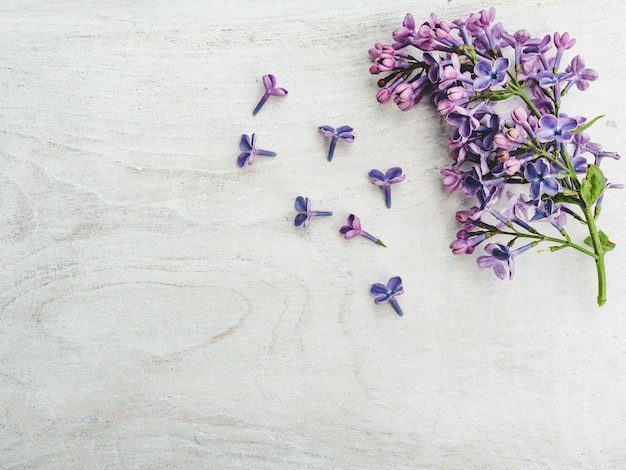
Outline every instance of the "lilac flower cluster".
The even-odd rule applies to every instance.
[[[620,159],[616,152],[605,151],[584,132],[600,117],[591,120],[562,112],[562,100],[574,87],[584,92],[599,75],[587,66],[579,55],[565,60],[576,41],[566,32],[536,38],[524,29],[510,35],[495,19],[495,9],[491,8],[451,22],[440,20],[433,14],[421,26],[416,24],[411,14],[407,14],[401,26],[392,33],[394,43],[387,45],[378,43],[368,51],[373,62],[369,73],[385,75],[378,82],[377,100],[381,103],[392,101],[403,111],[407,111],[426,96],[431,96],[438,111],[451,127],[449,146],[453,159],[451,167],[441,170],[445,192],[457,191],[470,200],[471,209],[457,211],[456,218],[463,226],[450,246],[454,254],[471,254],[479,245],[495,236],[505,240],[485,244],[486,255],[477,257],[478,267],[492,269],[499,278],[514,277],[514,258],[540,243],[548,243],[551,251],[570,247],[589,256],[595,261],[598,280],[598,305],[606,301],[606,279],[603,256],[615,246],[597,226],[605,189],[623,187],[607,180],[600,166],[605,158]],[[568,218],[572,217],[586,225],[589,235],[583,242],[575,243],[564,227]],[[506,109],[503,100],[511,103]]]

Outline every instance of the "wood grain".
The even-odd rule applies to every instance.
[[[431,10],[450,19],[485,7],[477,1],[371,2],[260,3],[244,0],[207,5],[203,2],[43,2],[31,0],[0,6],[0,254],[0,468],[377,468],[473,469],[618,468],[626,467],[625,288],[623,193],[615,191],[603,206],[603,226],[619,247],[608,256],[609,304],[596,308],[593,263],[573,253],[533,254],[519,260],[515,282],[503,282],[476,267],[472,257],[452,257],[447,246],[457,230],[453,217],[459,200],[443,192],[438,172],[448,161],[442,124],[428,105],[406,113],[375,103],[376,83],[368,73],[367,47],[386,40],[408,10],[422,21]],[[578,39],[577,50],[602,77],[584,94],[568,96],[571,114],[608,116],[592,135],[608,149],[625,150],[621,50],[626,50],[622,2],[493,2],[508,30],[525,28],[538,35],[567,30]],[[368,286],[397,274],[404,279],[403,318],[372,302]],[[385,208],[381,193],[366,180],[369,169],[402,165],[408,179],[395,189],[392,211]],[[242,170],[235,165],[240,134],[257,132],[259,146],[279,153]],[[356,143],[338,146],[333,163],[325,161],[326,142],[315,130],[320,124],[354,126]],[[344,241],[336,232],[352,211],[389,246],[386,250],[362,240]],[[319,209],[333,210],[334,216],[314,220],[307,232],[293,226],[293,199],[308,195]],[[290,96],[269,101],[257,117],[250,114],[262,92],[261,75],[274,72]],[[626,181],[623,163],[606,165],[614,181]]]

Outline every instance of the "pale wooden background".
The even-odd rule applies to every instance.
[[[449,20],[489,6],[477,1],[317,1],[310,4],[242,1],[199,2],[45,1],[0,2],[0,225],[2,265],[0,311],[0,468],[394,468],[465,469],[626,468],[626,321],[624,192],[615,191],[605,200],[602,227],[619,246],[608,258],[609,301],[601,310],[596,307],[593,262],[574,253],[526,254],[518,259],[516,280],[507,283],[476,267],[474,257],[453,257],[447,248],[457,229],[453,216],[459,200],[443,193],[438,172],[447,162],[444,128],[426,104],[406,114],[375,103],[375,79],[368,74],[367,49],[376,41],[386,42],[409,10],[421,23],[432,10]],[[593,140],[626,153],[623,83],[626,11],[621,1],[497,1],[498,17],[511,32],[524,27],[537,35],[567,30],[579,40],[575,50],[602,76],[585,94],[571,93],[564,107],[569,114],[608,115],[592,129]],[[399,299],[406,313],[397,318],[390,306],[375,306],[367,288],[394,275],[403,276],[406,293]],[[381,193],[366,180],[369,169],[402,165],[408,180],[394,188],[394,208],[386,210]],[[240,133],[258,132],[259,146],[279,153],[241,171],[235,164]],[[315,220],[307,232],[292,226],[294,197],[310,196],[319,209],[334,210],[334,217]],[[357,139],[353,145],[339,144],[333,163],[325,162],[327,143],[315,130],[321,124],[354,126]],[[361,216],[365,227],[388,243],[387,250],[361,240],[344,241],[336,232],[351,211]],[[256,118],[250,114],[262,91],[260,77],[273,72],[290,96],[270,101]],[[626,181],[625,163],[608,162],[606,171],[614,181]]]

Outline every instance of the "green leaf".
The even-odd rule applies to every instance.
[[[578,127],[571,132],[576,133],[581,133],[583,132],[590,127],[597,121],[602,118],[606,116],[605,115],[601,115],[596,117],[590,121]]]
[[[608,237],[604,232],[600,231],[598,234],[603,251],[606,252],[613,250],[616,246],[615,243],[611,242]],[[588,236],[584,241],[585,244],[593,248],[593,242],[591,236]]]
[[[573,204],[580,205],[580,200],[579,198],[572,195],[568,195],[563,193],[557,193],[557,194],[550,197],[550,199],[552,199],[554,203],[568,203]]]
[[[582,181],[580,191],[581,197],[587,206],[588,207],[592,206],[604,192],[605,186],[605,178],[602,172],[598,166],[590,164],[587,170],[586,178]]]

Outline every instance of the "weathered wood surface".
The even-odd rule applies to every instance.
[[[608,258],[609,301],[601,310],[596,307],[592,261],[568,252],[523,255],[513,282],[503,282],[476,267],[473,257],[452,257],[447,246],[457,229],[452,216],[459,200],[442,192],[438,170],[447,163],[444,134],[436,114],[425,105],[406,114],[375,103],[375,81],[368,73],[367,47],[386,40],[408,10],[421,22],[432,10],[449,20],[487,6],[479,1],[315,2],[310,5],[240,1],[171,5],[167,2],[3,2],[0,6],[0,225],[2,270],[0,277],[0,468],[466,468],[626,468],[626,318],[624,193],[615,191],[605,200],[602,227],[619,246]],[[622,52],[626,49],[624,3],[615,1],[497,2],[498,15],[510,31],[525,27],[538,35],[567,30],[578,39],[577,50],[602,77],[584,94],[572,92],[565,106],[570,114],[607,115],[591,134],[608,149],[626,150]],[[403,318],[372,302],[368,287],[397,274],[404,278]],[[367,170],[402,165],[408,180],[395,188],[393,209],[385,209],[381,193],[366,180]],[[321,124],[354,126],[357,138],[353,145],[339,145],[333,163],[325,162],[326,143],[315,130]],[[311,197],[319,209],[333,210],[334,217],[315,220],[306,232],[292,226],[294,197],[300,194]],[[260,147],[279,152],[275,159],[261,157],[243,171],[235,165],[240,134],[257,132]],[[351,211],[361,216],[367,229],[387,242],[387,250],[361,240],[344,241],[336,232]],[[290,95],[270,101],[256,118],[250,114],[262,91],[260,77],[273,72]],[[614,181],[626,181],[623,162],[606,165]]]

